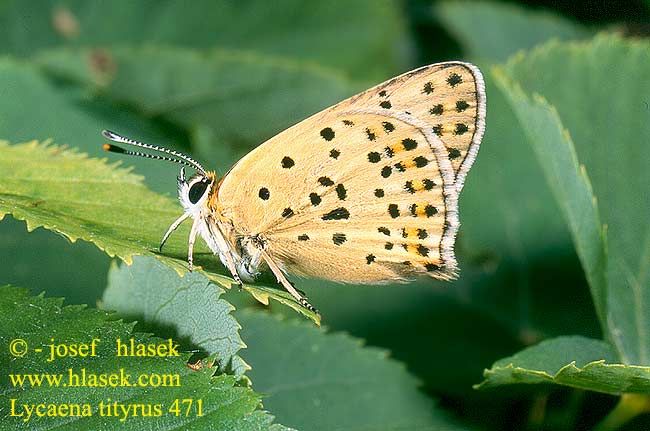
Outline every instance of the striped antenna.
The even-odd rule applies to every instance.
[[[171,155],[172,157],[145,153],[143,152],[127,150],[115,145],[109,144],[105,144],[103,149],[107,151],[123,154],[132,155],[159,160],[169,161],[185,165],[194,168],[206,176],[206,170],[196,161],[190,157],[179,152],[158,146],[144,143],[124,137],[114,132],[107,130],[103,130],[101,135],[112,141],[134,146]]]

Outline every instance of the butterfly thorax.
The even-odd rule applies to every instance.
[[[246,280],[251,281],[259,274],[259,268],[261,264],[259,250],[264,249],[265,241],[262,234],[242,230],[240,225],[238,228],[234,225],[230,207],[223,205],[218,196],[222,180],[217,181],[215,173],[211,172],[207,175],[212,180],[212,185],[205,202],[195,216],[201,219],[199,233],[205,240],[212,251],[219,256],[223,263],[227,266],[226,257],[228,253],[232,256],[238,273]]]

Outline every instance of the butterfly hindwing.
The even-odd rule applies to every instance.
[[[461,62],[446,62],[423,67],[401,75],[342,102],[341,106],[365,107],[375,109],[380,108],[395,112],[409,114],[426,123],[445,145],[454,171],[457,192],[461,192],[466,174],[475,159],[485,128],[486,103],[484,82],[480,71],[473,65]]]

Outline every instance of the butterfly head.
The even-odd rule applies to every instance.
[[[160,245],[160,250],[170,234],[185,220],[190,216],[196,219],[204,216],[202,209],[207,208],[207,202],[216,181],[215,173],[207,171],[196,161],[185,154],[159,146],[148,144],[124,137],[108,130],[102,131],[103,136],[112,141],[155,152],[151,153],[138,150],[129,150],[113,144],[104,144],[104,150],[117,153],[173,162],[183,165],[178,179],[178,185],[179,199],[184,209],[184,214],[173,223],[165,235]],[[185,178],[185,166],[194,168],[197,172],[189,178]]]
[[[185,168],[182,166],[178,181],[178,187],[179,199],[185,211],[194,215],[200,213],[200,210],[206,206],[208,198],[211,192],[216,179],[214,174],[210,172],[199,172],[187,179],[185,177]]]

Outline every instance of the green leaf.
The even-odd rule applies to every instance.
[[[254,54],[219,50],[203,51],[180,48],[150,46],[142,48],[125,48],[85,50],[60,49],[47,51],[36,56],[36,61],[50,74],[89,86],[101,99],[109,98],[119,104],[134,107],[146,117],[161,117],[190,131],[196,128],[207,129],[209,144],[198,146],[210,167],[217,162],[219,170],[224,172],[251,148],[306,117],[343,99],[352,93],[352,85],[337,72],[294,61],[281,60]],[[157,72],[152,80],[152,70]]]
[[[539,95],[535,95],[532,99],[526,96],[518,85],[509,81],[501,74],[497,72],[498,81],[503,91],[507,95],[521,125],[525,125],[524,130],[540,162],[542,168],[572,233],[574,242],[590,285],[595,306],[603,328],[607,328],[606,306],[607,282],[606,277],[607,253],[605,232],[601,222],[595,198],[585,167],[578,162],[574,144],[568,131],[564,128],[555,108]]]
[[[588,330],[587,334],[594,335],[594,324],[589,322],[591,318],[591,304],[585,304],[578,310],[575,301],[570,301],[576,313],[570,316],[557,306],[558,300],[568,294],[575,298],[589,300],[568,231],[559,208],[544,177],[543,171],[531,147],[522,143],[526,141],[526,135],[507,99],[495,84],[492,74],[485,73],[488,102],[486,133],[475,164],[469,174],[459,204],[461,225],[456,252],[460,255],[461,277],[451,288],[461,302],[484,311],[510,328],[525,344],[545,336]]]
[[[519,383],[533,384],[540,383],[551,383],[583,389],[612,394],[631,393],[650,393],[650,367],[621,364],[617,363],[617,354],[606,342],[577,336],[566,336],[544,341],[521,351],[513,356],[499,360],[488,370],[484,373],[485,380],[476,388],[484,389],[508,384]]]
[[[246,311],[236,312],[236,319],[242,323],[241,332],[248,347],[240,353],[253,368],[247,373],[251,377],[256,389],[268,395],[264,403],[280,421],[298,429],[321,430],[454,430],[461,429],[435,407],[432,401],[417,389],[418,381],[407,373],[404,366],[387,357],[386,351],[362,346],[360,341],[343,334],[327,334],[321,329],[292,320],[285,320],[265,313]],[[157,283],[180,285],[180,290],[189,288],[184,280],[180,280],[151,259],[137,259],[131,267],[111,270],[110,283],[105,296],[104,306],[116,309],[121,315],[136,316],[151,325],[172,326],[194,340],[202,339],[203,328],[212,327],[211,316],[221,313],[215,302],[202,300],[201,287],[188,292],[188,296],[199,295],[189,306],[179,299],[174,289],[157,289]],[[150,311],[162,302],[168,310],[166,319]],[[192,325],[187,325],[188,307],[192,308]],[[203,286],[208,282],[204,277],[201,283],[198,276],[192,284]]]
[[[66,239],[50,231],[40,228],[28,233],[25,222],[14,219],[7,215],[0,223],[0,254],[2,261],[0,268],[0,280],[4,284],[31,286],[37,292],[43,291],[50,296],[65,296],[69,304],[94,304],[106,287],[106,277],[110,264],[110,258],[96,247],[88,242],[80,240],[73,245]],[[60,270],[69,266],[73,262],[71,270]]]
[[[256,389],[268,395],[265,404],[281,422],[300,429],[322,430],[453,430],[463,429],[436,407],[434,402],[417,389],[418,381],[407,372],[403,364],[389,358],[386,351],[370,347],[362,347],[361,341],[341,333],[324,334],[322,330],[293,320],[282,320],[278,317],[251,311],[235,313],[243,327],[242,336],[249,347],[241,354],[252,367],[249,375],[255,384]]]
[[[648,364],[648,302],[649,296],[647,279],[650,230],[639,214],[650,208],[646,187],[650,176],[647,172],[650,152],[644,143],[650,135],[650,127],[641,112],[625,109],[650,94],[650,85],[637,85],[633,74],[645,63],[650,66],[649,44],[632,43],[617,38],[601,36],[586,44],[549,44],[526,56],[519,56],[499,71],[500,83],[527,134],[571,229],[607,339],[613,346],[600,341],[600,352],[588,349],[581,338],[573,345],[565,340],[552,340],[521,352],[513,357],[498,361],[485,375],[486,380],[481,386],[520,383],[550,382],[608,393],[650,393],[650,368]],[[615,91],[617,95],[605,117],[599,119],[599,108]],[[615,68],[626,72],[626,78],[618,80],[609,71]],[[569,88],[567,82],[576,83],[572,97],[564,94]],[[601,213],[608,226],[606,231],[601,224]],[[561,76],[557,71],[562,64]]]
[[[550,12],[529,10],[517,5],[483,1],[465,1],[457,2],[445,1],[434,4],[434,14],[462,45],[467,55],[476,61],[497,62],[505,61],[509,56],[520,50],[529,49],[550,39],[569,40],[589,37],[589,32],[579,24]]]
[[[92,242],[110,256],[116,256],[131,264],[133,255],[146,255],[155,256],[181,274],[186,272],[188,225],[182,226],[166,245],[164,255],[157,252],[159,241],[167,226],[177,218],[181,210],[172,200],[152,192],[143,185],[140,177],[101,160],[94,160],[80,154],[54,146],[44,146],[35,142],[17,145],[0,142],[0,216],[11,213],[16,219],[25,220],[30,230],[40,226],[60,233],[72,241],[81,239]],[[248,284],[243,287],[261,301],[266,302],[271,298],[291,307],[318,322],[318,316],[302,307],[287,293],[278,289]],[[221,269],[215,257],[204,246],[196,249],[196,263],[202,266],[210,279],[224,287],[230,287],[234,280],[215,272]]]
[[[27,355],[13,358],[5,347],[0,354],[0,362],[3,370],[15,376],[26,373],[60,375],[66,388],[43,384],[35,388],[28,384],[14,385],[9,374],[3,374],[0,380],[0,414],[3,418],[0,429],[13,430],[27,426],[31,429],[81,430],[115,428],[134,430],[149,428],[219,430],[227,428],[241,430],[286,430],[279,425],[272,425],[273,417],[259,409],[260,397],[249,389],[235,386],[235,377],[227,375],[212,376],[214,370],[205,367],[197,372],[185,365],[190,354],[183,353],[179,356],[153,357],[117,356],[117,341],[157,345],[168,341],[132,331],[132,325],[112,320],[110,314],[79,306],[62,307],[62,300],[27,295],[25,288],[1,287],[0,292],[0,345],[9,347],[11,340],[22,338],[28,345]],[[22,404],[88,404],[91,416],[31,416],[11,416],[11,399],[15,400],[14,415],[23,413]],[[160,405],[160,415],[156,417],[131,416],[127,418],[112,416],[101,415],[100,403]],[[81,369],[85,369],[86,383],[91,382],[90,374],[115,373],[119,376],[121,369],[132,386],[96,387],[71,385],[68,380],[70,373],[75,373],[80,383],[84,382]],[[48,361],[51,344],[91,343],[93,339],[98,339],[94,355],[82,358],[68,356]],[[169,385],[156,387],[135,385],[141,374],[169,375]],[[168,411],[175,399],[191,399],[196,403],[189,416],[177,416]],[[202,416],[197,417],[196,402],[202,400]],[[36,347],[43,347],[43,353],[35,352]]]
[[[235,308],[220,296],[225,292],[222,288],[212,283],[203,275],[196,273],[189,273],[181,278],[173,269],[151,257],[134,256],[134,266],[123,265],[118,269],[116,265],[112,267],[108,277],[108,287],[103,296],[104,308],[120,310],[121,315],[135,319],[141,315],[145,321],[154,321],[160,325],[173,325],[179,337],[188,337],[192,344],[201,348],[209,355],[216,355],[216,360],[221,370],[233,372],[239,378],[249,367],[236,355],[238,351],[245,346],[239,335],[240,325],[230,313]],[[134,285],[139,287],[133,290]]]
[[[603,315],[606,319],[608,337],[619,352],[621,361],[627,364],[650,365],[650,264],[650,229],[645,216],[650,208],[650,194],[646,191],[650,180],[650,146],[645,144],[650,141],[650,107],[650,84],[643,71],[650,66],[650,44],[646,41],[628,41],[617,37],[602,35],[587,43],[550,43],[525,56],[519,56],[507,65],[504,72],[510,80],[517,83],[527,95],[538,93],[556,109],[562,124],[569,132],[574,143],[578,161],[585,166],[592,184],[602,222],[607,225],[607,272],[600,277],[607,279],[605,304]],[[547,132],[532,126],[527,126],[538,142],[548,139]],[[598,254],[591,254],[595,262],[585,268],[587,273],[600,267]],[[559,196],[560,200],[579,199],[584,202],[584,196]],[[602,301],[602,292],[595,291],[595,302]],[[530,121],[545,121],[539,114]],[[563,202],[565,208],[578,204]],[[575,176],[575,168],[569,171]]]
[[[404,38],[404,28],[397,2],[362,0],[342,4],[327,2],[306,3],[299,0],[284,0],[272,2],[257,0],[241,3],[233,3],[227,0],[201,0],[193,2],[191,8],[181,2],[148,0],[136,2],[121,0],[111,2],[111,8],[99,3],[71,0],[64,2],[50,2],[37,8],[24,2],[11,0],[3,2],[0,8],[0,52],[28,56],[45,48],[57,46],[80,47],[151,43],[202,48],[221,47],[306,60],[341,69],[361,79],[382,79],[394,74],[399,53],[398,49]]]

